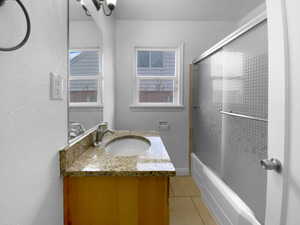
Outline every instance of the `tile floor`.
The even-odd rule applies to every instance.
[[[193,180],[189,175],[185,177],[174,177],[170,179],[170,225],[217,225],[209,211],[203,202],[201,198],[201,194],[199,190]]]

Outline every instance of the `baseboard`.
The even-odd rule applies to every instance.
[[[190,175],[190,173],[189,168],[176,168],[176,175],[179,176],[186,176]]]
[[[235,193],[216,175],[206,165],[201,162],[195,154],[192,154],[192,169],[191,173],[196,183],[202,191],[202,195],[205,203],[210,210],[219,225],[261,225],[256,219],[253,212],[250,209],[239,197],[236,193]]]

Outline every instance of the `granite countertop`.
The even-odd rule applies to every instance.
[[[93,147],[91,146],[84,152],[68,167],[67,167],[63,173],[64,176],[175,176],[176,172],[173,164],[171,161],[166,149],[158,132],[148,132],[126,131],[117,131],[113,134],[107,134],[99,147]],[[140,155],[134,156],[117,156],[105,151],[105,146],[114,139],[124,136],[128,136],[128,135],[145,137],[151,143],[148,151]]]

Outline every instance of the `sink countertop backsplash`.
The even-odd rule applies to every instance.
[[[75,144],[60,151],[60,156],[61,174],[64,176],[175,176],[176,172],[165,147],[157,131],[115,131],[114,134],[107,134],[104,138],[103,143],[98,147],[93,147],[93,138],[95,131],[87,135],[84,139],[80,140]],[[105,145],[112,140],[116,138],[129,135],[136,136],[142,136],[148,139],[151,144],[147,152],[143,154],[135,156],[117,156],[105,151]]]

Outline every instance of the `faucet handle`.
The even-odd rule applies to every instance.
[[[103,122],[99,124],[98,129],[100,130],[104,130],[108,129],[108,123],[107,122]]]

